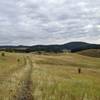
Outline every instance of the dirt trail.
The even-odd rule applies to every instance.
[[[21,80],[20,88],[18,89],[17,94],[18,92],[16,99],[17,100],[34,100],[33,96],[32,95],[32,89],[31,91],[32,85],[31,77],[32,71],[32,67],[33,67],[31,59],[28,57],[27,56],[27,61],[26,68],[27,66],[27,71],[24,76],[23,80]]]
[[[32,86],[31,76],[32,72],[32,67],[33,67],[31,59],[29,57],[25,57],[25,60],[26,62],[24,66],[15,71],[15,70],[11,73],[13,74],[11,74],[5,78],[1,80],[0,81],[0,93],[1,91],[0,96],[0,100],[34,100],[34,97],[33,99],[31,90]]]

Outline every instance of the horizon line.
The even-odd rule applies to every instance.
[[[20,45],[16,44],[0,44],[0,46],[35,46],[42,45],[46,46],[51,45],[62,45],[72,43],[78,42],[83,43],[91,44],[100,45],[100,44],[96,43],[90,43],[92,42],[88,43],[90,42],[78,41],[73,41],[69,42],[61,43],[57,43],[53,44],[55,43],[51,44],[38,44],[30,45],[18,44]]]

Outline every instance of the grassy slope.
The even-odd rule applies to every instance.
[[[47,64],[52,66],[53,65],[60,65],[68,67],[68,66],[71,67],[69,66],[73,67],[77,67],[88,68],[100,68],[100,59],[98,58],[89,57],[76,54],[69,53],[67,54],[62,54],[54,55],[56,54],[44,55],[34,55],[33,58],[35,58],[35,62],[38,64]]]
[[[78,52],[79,54],[92,57],[96,57],[100,58],[100,49],[87,49],[89,50],[85,50]]]
[[[9,53],[5,53],[5,56],[4,57],[2,56],[1,55],[2,52],[0,52],[0,74],[4,74],[2,73],[7,74],[7,72],[11,72],[10,71],[15,69],[15,71],[17,67],[22,65],[24,63],[23,60],[23,56],[20,55],[19,57],[19,54],[11,53],[13,54]],[[19,62],[16,60],[20,59],[20,61]]]
[[[11,99],[11,95],[13,98],[16,89],[14,88],[18,86],[15,85],[18,84],[18,80],[17,82],[18,78],[22,77],[21,76],[21,72],[23,72],[18,70],[22,70],[21,69],[25,63],[23,56],[23,55],[12,53],[13,54],[9,53],[5,53],[5,57],[2,57],[1,55],[1,51],[0,54],[0,100],[13,100],[15,99]],[[17,61],[19,58],[20,60],[19,62]]]
[[[89,57],[82,56],[75,54],[68,54],[64,55],[60,54],[61,55],[33,55],[33,64],[34,66],[32,75],[33,85],[33,95],[35,99],[36,100],[41,100],[41,98],[44,100],[99,100],[100,98],[100,77],[99,79],[100,73],[100,59]],[[80,74],[79,75],[77,70],[79,66],[80,67],[82,68],[82,73]]]
[[[100,100],[100,77],[99,79],[100,73],[100,59],[98,58],[89,57],[83,56],[76,54],[70,54],[72,53],[66,54],[50,54],[44,55],[28,54],[28,56],[32,59],[27,59],[27,53],[26,55],[22,54],[12,54],[8,53],[5,58],[1,57],[0,58],[1,63],[0,64],[0,100],[48,100]],[[79,66],[82,70],[82,74],[78,74],[78,70]],[[27,63],[25,64],[23,57],[24,55]],[[19,63],[18,64],[17,59],[19,58],[21,59]],[[5,78],[3,77],[2,79],[2,76],[5,76]]]

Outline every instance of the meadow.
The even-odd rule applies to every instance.
[[[48,54],[41,54],[31,53],[27,54],[11,53],[5,53],[5,57],[1,55],[2,51],[0,54],[0,100],[100,100],[100,58],[99,58],[84,56],[74,53],[62,53],[56,54],[52,53]],[[79,69],[81,70],[79,74]]]

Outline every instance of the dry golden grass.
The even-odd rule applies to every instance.
[[[4,53],[7,54],[3,57],[4,56],[0,56],[0,100],[15,100],[11,98],[15,97],[14,96],[15,91],[16,93],[16,87],[19,81],[18,81],[20,78],[22,74],[22,71],[24,71],[24,67],[23,66],[25,65],[25,61],[22,55],[17,54],[13,53],[12,54],[10,53]],[[18,59],[20,59],[19,63],[18,60]]]
[[[88,56],[92,57],[96,57],[100,58],[100,49],[87,49],[89,50],[85,50],[78,52],[79,54]]]
[[[100,73],[100,59],[98,58],[88,57],[75,54],[67,53],[69,54],[47,54],[43,55],[33,54],[23,54],[7,53],[5,57],[0,56],[0,100],[100,100],[100,77],[99,79]],[[81,68],[81,73],[79,74],[78,72],[78,68]],[[18,59],[20,59],[20,62],[18,62]]]
[[[33,55],[33,57],[32,58],[34,67],[33,68],[32,78],[33,82],[33,96],[35,99],[36,100],[100,100],[100,77],[99,79],[100,73],[100,69],[99,71],[100,63],[100,59],[93,58],[89,57],[82,56],[75,54],[60,54],[58,55]],[[82,72],[80,75],[78,72],[78,68],[81,67],[82,71]]]

